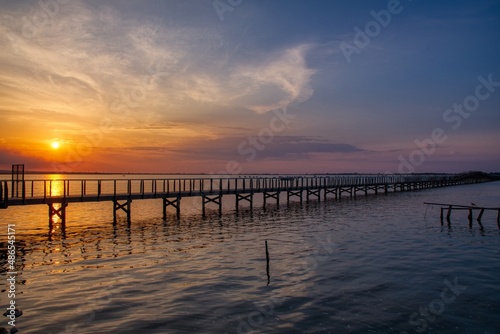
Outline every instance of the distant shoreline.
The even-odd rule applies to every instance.
[[[223,174],[201,173],[184,173],[176,172],[178,173],[146,172],[60,172],[38,171],[25,172],[25,175],[57,174],[60,175],[87,175],[91,174],[100,175],[222,175],[231,175],[235,177],[243,175],[313,175],[385,175],[385,173],[363,173],[357,172],[335,173],[322,173],[318,172],[314,173],[257,173],[235,174]],[[409,173],[407,174],[420,175],[434,175],[457,174],[464,173],[440,172],[427,172],[423,173]],[[0,170],[0,175],[11,175],[11,170]],[[488,174],[500,176],[500,172],[485,172]],[[396,175],[401,173],[392,173]]]

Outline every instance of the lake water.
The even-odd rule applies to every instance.
[[[52,232],[48,230],[47,206],[12,207],[0,211],[0,225],[3,248],[7,240],[7,224],[15,224],[17,248],[17,268],[16,304],[25,313],[15,321],[21,333],[383,333],[500,333],[500,233],[496,223],[496,211],[487,211],[483,217],[483,229],[476,223],[469,229],[466,211],[453,212],[451,226],[441,226],[438,208],[426,207],[425,201],[500,207],[500,182],[487,183],[347,199],[274,206],[263,209],[257,200],[254,211],[244,209],[235,214],[233,196],[224,196],[224,214],[219,218],[215,210],[201,218],[201,198],[183,198],[181,218],[178,222],[170,211],[167,223],[162,220],[161,200],[133,201],[132,206],[132,224],[128,224],[123,217],[113,225],[111,203],[77,203],[68,205],[66,229],[55,223]],[[8,304],[7,264],[2,250],[1,268],[2,290],[0,297],[1,307],[6,308]],[[265,239],[269,249],[269,272],[266,267]],[[1,326],[9,327],[5,319]]]

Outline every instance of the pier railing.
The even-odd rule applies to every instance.
[[[304,192],[308,203],[311,198],[320,200],[321,196],[326,201],[329,194],[340,201],[344,194],[354,199],[359,191],[367,195],[371,192],[375,194],[410,190],[414,190],[471,183],[491,181],[486,174],[462,174],[376,175],[283,176],[262,177],[258,176],[249,176],[210,178],[121,179],[56,179],[0,181],[0,208],[5,209],[10,206],[44,204],[49,205],[49,229],[56,216],[64,225],[67,205],[74,202],[86,202],[109,201],[113,203],[113,218],[116,223],[118,210],[127,213],[127,221],[131,222],[131,204],[133,200],[142,199],[162,198],[163,218],[167,218],[167,207],[174,207],[179,218],[180,214],[180,202],[182,197],[197,196],[202,198],[202,215],[206,213],[206,204],[217,205],[220,214],[222,214],[222,199],[224,195],[235,195],[235,210],[239,211],[239,202],[246,201],[252,209],[254,194],[262,194],[264,208],[267,201],[275,201],[279,207],[280,194],[285,193],[288,205],[291,198],[297,198],[302,202]],[[15,189],[9,199],[9,184],[11,190]]]
[[[210,178],[120,179],[62,179],[24,180],[20,192],[16,192],[11,198],[15,200],[28,201],[34,199],[48,200],[52,199],[79,198],[83,199],[91,197],[98,199],[102,197],[110,198],[119,196],[130,195],[146,197],[150,198],[168,196],[196,196],[206,194],[229,194],[314,189],[341,187],[372,186],[378,185],[440,181],[451,181],[455,175],[399,175],[363,175],[310,176],[298,177],[294,176],[278,177],[232,177]],[[0,187],[1,192],[0,203],[8,200],[8,189],[10,181],[2,181]]]

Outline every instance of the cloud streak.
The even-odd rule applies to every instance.
[[[93,5],[83,2],[74,1],[65,6],[60,6],[60,13],[38,28],[34,38],[23,37],[23,16],[34,9],[26,6],[7,13],[0,29],[5,33],[0,39],[1,83],[7,87],[9,94],[27,102],[11,107],[32,109],[34,104],[25,97],[36,98],[37,107],[76,114],[97,115],[110,112],[113,102],[126,100],[135,91],[138,96],[134,103],[128,103],[135,108],[140,108],[141,116],[150,112],[151,108],[161,105],[165,114],[177,112],[182,109],[188,111],[199,103],[222,107],[243,108],[262,113],[278,108],[284,108],[306,100],[312,96],[311,78],[315,71],[307,67],[306,55],[311,46],[302,44],[267,53],[250,60],[233,55],[238,45],[222,32],[213,29],[201,27],[166,26],[158,23],[132,19],[115,8],[104,5]],[[154,83],[149,79],[154,72],[158,77]],[[232,54],[232,57],[221,57],[220,54]]]
[[[342,143],[336,143],[324,138],[307,136],[275,136],[272,143],[267,144],[265,149],[259,152],[256,156],[256,160],[280,159],[301,160],[306,159],[312,154],[322,153],[329,154],[337,154],[335,153],[347,154],[359,152],[363,152],[363,149],[353,145]],[[188,146],[184,146],[176,149],[168,149],[167,152],[174,152],[183,156],[191,158],[208,158],[216,160],[234,160],[244,162],[246,158],[237,152],[237,148],[238,144],[244,141],[248,141],[246,137],[225,137],[207,141],[198,141],[190,142]]]

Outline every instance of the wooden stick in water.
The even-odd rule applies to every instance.
[[[271,284],[270,283],[269,263],[269,259],[268,244],[267,240],[265,240],[265,244],[266,260],[266,265],[267,281],[267,285]]]

